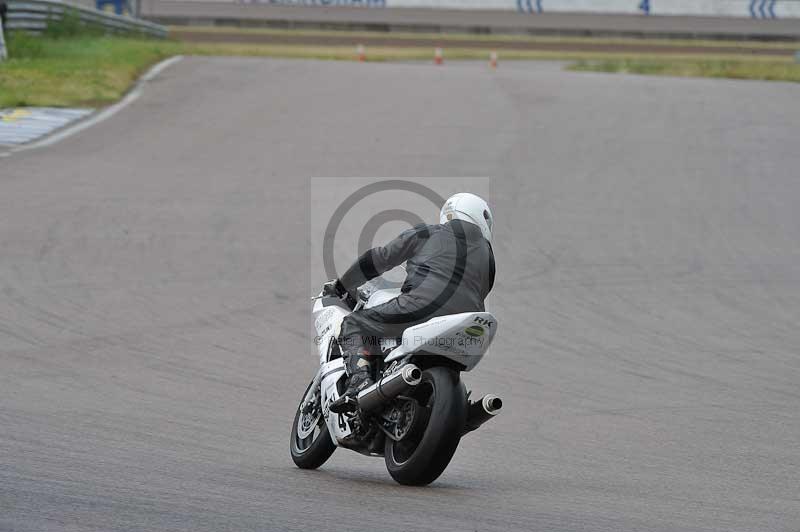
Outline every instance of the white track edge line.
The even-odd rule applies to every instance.
[[[150,68],[137,82],[133,89],[128,92],[120,101],[101,111],[93,114],[73,125],[35,142],[15,147],[5,153],[0,153],[0,157],[7,156],[16,152],[50,146],[110,118],[139,98],[145,84],[151,81],[167,68],[183,59],[184,55],[178,55],[162,61]]]

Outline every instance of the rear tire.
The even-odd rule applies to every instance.
[[[419,401],[420,405],[427,408],[429,416],[426,426],[420,427],[417,435],[411,434],[398,442],[387,438],[385,446],[385,461],[388,472],[398,483],[406,485],[426,485],[437,479],[448,465],[458,446],[462,430],[466,421],[467,406],[466,391],[457,371],[443,367],[433,367],[423,372],[421,382],[410,395]]]
[[[316,469],[326,462],[337,447],[331,439],[321,408],[318,388],[315,397],[310,393],[312,381],[307,388],[295,413],[290,440],[290,451],[292,459],[297,466],[302,469]],[[308,408],[309,412],[303,413],[303,406],[308,401],[313,402]]]

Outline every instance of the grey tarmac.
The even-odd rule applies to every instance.
[[[504,63],[494,72],[484,64],[368,64],[247,58],[187,58],[161,73],[134,103],[108,120],[50,147],[14,153],[0,162],[0,532],[84,531],[458,530],[795,532],[800,529],[800,327],[800,148],[800,88],[794,84],[568,73],[555,63]],[[445,474],[429,488],[399,487],[387,474],[382,461],[339,450],[320,471],[296,470],[288,454],[288,435],[297,401],[317,367],[311,339],[308,295],[325,279],[309,279],[309,177],[326,176],[491,176],[496,225],[497,285],[487,304],[501,325],[488,358],[464,379],[477,391],[502,394],[506,410],[489,425],[466,437]]]

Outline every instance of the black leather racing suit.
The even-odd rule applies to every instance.
[[[400,337],[406,328],[426,321],[437,316],[466,312],[483,311],[485,299],[493,287],[495,274],[495,263],[492,248],[477,225],[457,220],[441,225],[420,225],[404,232],[385,246],[374,248],[366,252],[339,279],[342,286],[354,297],[359,286],[406,261],[407,275],[399,296],[381,305],[353,313],[344,318],[339,339],[344,351],[349,353],[366,345],[374,355],[378,351],[373,348],[379,338]]]

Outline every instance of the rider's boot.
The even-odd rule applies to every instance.
[[[347,372],[349,376],[348,387],[344,394],[330,405],[330,411],[336,413],[342,413],[355,412],[357,409],[357,396],[360,391],[375,383],[372,377],[372,368],[368,349],[364,347],[352,352],[346,354],[345,364]]]

